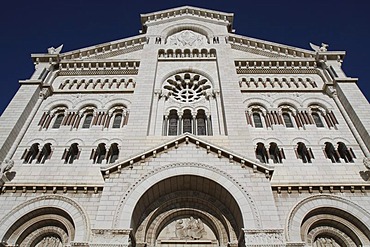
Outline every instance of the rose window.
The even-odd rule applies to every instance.
[[[189,73],[181,73],[172,76],[165,81],[164,89],[168,91],[168,95],[170,95],[174,99],[180,102],[185,103],[190,103],[195,102],[199,100],[209,94],[209,90],[211,89],[211,84],[208,79],[199,74]]]

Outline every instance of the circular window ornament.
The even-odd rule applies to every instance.
[[[208,94],[211,89],[211,84],[209,80],[203,76],[193,73],[181,73],[172,76],[167,79],[164,84],[164,88],[168,93],[171,97],[177,101],[184,103],[192,103],[197,101],[204,97]]]

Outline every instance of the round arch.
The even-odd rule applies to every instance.
[[[186,175],[202,177],[219,184],[219,181],[222,181],[222,186],[235,200],[237,205],[240,209],[242,217],[242,223],[246,229],[257,229],[262,227],[258,210],[250,194],[228,174],[212,166],[196,163],[178,163],[161,167],[148,173],[140,178],[134,185],[130,187],[127,193],[122,197],[115,213],[113,225],[114,228],[118,228],[127,229],[131,228],[132,217],[136,206],[144,193],[160,181],[176,176],[182,175]]]
[[[160,81],[161,85],[162,86],[168,78],[174,75],[181,73],[190,73],[199,74],[205,77],[209,80],[212,85],[213,88],[215,88],[217,84],[211,75],[204,71],[197,69],[188,67],[188,68],[177,69],[170,72],[166,74],[162,77]]]
[[[74,237],[73,241],[78,242],[88,242],[90,235],[90,222],[88,217],[86,213],[82,207],[78,203],[71,199],[67,198],[63,196],[55,195],[49,195],[45,196],[40,196],[29,200],[23,203],[16,207],[5,215],[0,222],[0,240],[4,242],[7,233],[9,236],[9,231],[19,220],[23,218],[27,219],[27,215],[37,210],[43,209],[54,208],[61,211],[65,212],[68,217],[72,219],[75,231]],[[26,221],[21,224],[27,223]]]
[[[337,227],[341,220],[334,220],[342,218],[357,228],[357,229],[351,233],[360,232],[363,234],[357,234],[357,238],[359,235],[370,236],[370,214],[358,205],[346,199],[337,196],[329,195],[316,195],[307,198],[297,203],[290,212],[286,221],[286,238],[287,242],[299,242],[303,241],[302,236],[302,227],[305,228],[309,221],[311,225],[322,220],[320,215],[333,215],[325,221],[329,222],[334,221],[330,224],[336,225],[332,223],[337,221]],[[370,239],[362,238],[364,242],[369,243]],[[322,225],[318,225],[318,227],[322,227]],[[329,228],[333,226],[328,225]]]

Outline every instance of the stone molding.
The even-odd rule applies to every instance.
[[[306,205],[309,204],[308,207],[310,211],[321,207],[332,207],[340,209],[351,214],[359,220],[365,219],[369,219],[370,215],[365,209],[349,200],[338,196],[330,195],[315,195],[304,199],[298,202],[290,211],[286,220],[285,231],[285,237],[287,241],[301,241],[300,230],[302,221],[304,216],[309,212]],[[370,226],[368,222],[362,222],[369,230]],[[300,210],[305,211],[300,213]]]
[[[337,192],[343,193],[347,192],[356,193],[365,193],[370,190],[370,185],[348,184],[340,184],[342,185],[335,184],[329,185],[331,184],[321,184],[315,183],[317,184],[309,185],[275,185],[277,184],[272,185],[272,190],[278,194],[289,193],[287,194],[297,193],[301,194],[305,194],[310,193],[308,194],[318,193],[322,194],[323,193],[339,193]]]
[[[21,204],[14,208],[3,217],[0,221],[0,241],[4,235],[11,226],[18,220],[22,217],[35,210],[45,207],[55,207],[64,210],[74,219],[80,218],[80,222],[74,222],[76,231],[75,239],[85,241],[89,239],[90,233],[90,221],[84,209],[75,201],[71,199],[64,196],[56,195],[49,195],[45,196],[40,196],[29,200]],[[57,203],[62,202],[64,203]]]
[[[142,176],[132,185],[130,187],[126,192],[121,198],[114,215],[113,227],[118,227],[119,223],[120,216],[127,201],[130,196],[135,190],[139,186],[150,177],[159,173],[167,170],[171,170],[175,168],[184,167],[200,168],[208,170],[216,173],[222,176],[232,183],[244,196],[247,201],[249,206],[250,206],[251,212],[255,221],[256,226],[260,228],[262,227],[261,218],[257,207],[251,195],[247,191],[237,180],[227,173],[213,166],[208,165],[199,163],[192,163],[176,163],[162,166],[149,172]]]
[[[149,157],[156,158],[159,153],[164,152],[168,152],[171,147],[176,149],[180,146],[178,145],[183,143],[187,144],[191,143],[196,145],[197,149],[201,147],[208,153],[212,152],[217,154],[218,158],[222,158],[223,157],[228,158],[230,163],[236,162],[240,164],[242,168],[247,166],[252,168],[254,173],[260,172],[265,174],[266,178],[270,179],[272,175],[274,167],[272,165],[260,163],[249,159],[225,149],[209,143],[191,134],[187,133],[177,137],[170,141],[156,147],[140,153],[129,158],[125,160],[119,161],[112,165],[101,167],[101,172],[105,178],[109,178],[110,173],[121,173],[122,168],[127,167],[132,168],[134,164],[138,163],[143,162]]]

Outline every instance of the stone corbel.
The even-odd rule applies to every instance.
[[[52,93],[51,88],[42,88],[39,94],[39,98],[43,99],[43,100],[49,97]]]
[[[0,163],[0,187],[2,187],[5,183],[10,181],[10,180],[7,175],[13,167],[14,166],[14,162],[13,160],[5,159],[4,161]]]
[[[370,158],[368,157],[364,157],[363,159],[363,163],[366,168],[370,170]]]

